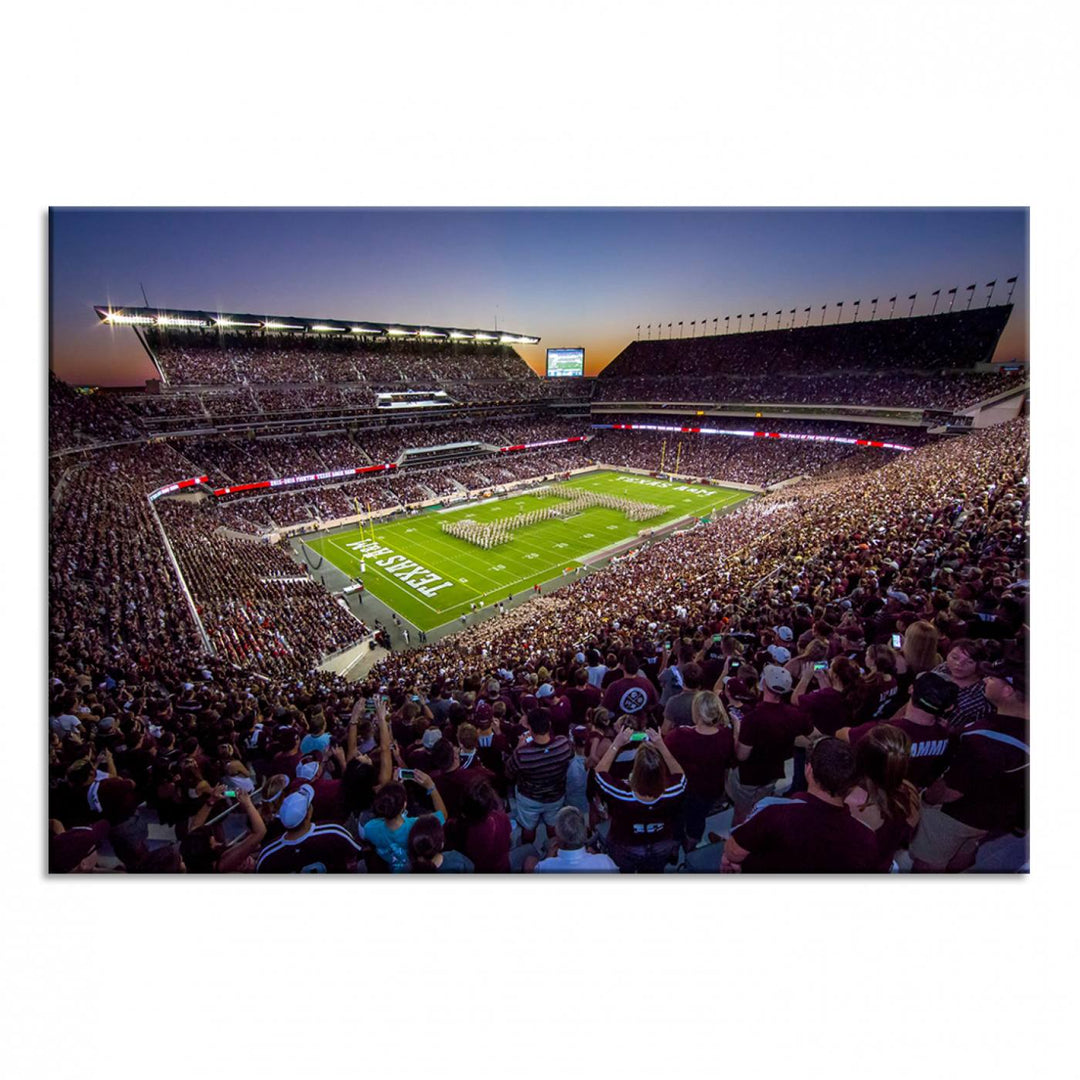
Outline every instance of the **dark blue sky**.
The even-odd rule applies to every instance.
[[[604,365],[646,324],[697,320],[741,313],[784,310],[828,303],[833,321],[836,301],[844,299],[845,321],[851,318],[851,300],[863,299],[860,318],[868,318],[870,298],[919,293],[915,314],[929,312],[932,289],[958,286],[961,307],[966,285],[977,281],[974,305],[985,304],[984,283],[997,278],[996,301],[1005,299],[1005,278],[1019,274],[1015,310],[998,351],[999,358],[1027,358],[1027,210],[290,210],[76,210],[54,210],[51,220],[53,367],[68,382],[136,384],[154,373],[129,329],[104,328],[91,310],[93,303],[141,304],[140,280],[154,306],[488,327],[498,327],[542,336],[541,346],[520,350],[539,371],[546,346],[585,345],[590,374]]]

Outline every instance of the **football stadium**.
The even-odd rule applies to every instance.
[[[50,872],[900,873],[1021,872],[1027,870],[1028,366],[1000,358],[1018,276],[971,283],[912,282],[909,291],[788,306],[634,325],[600,372],[586,375],[587,351],[526,329],[393,322],[359,304],[350,318],[120,304],[98,296],[86,333],[134,348],[154,373],[139,386],[79,386],[49,374],[49,860]],[[549,350],[543,374],[524,359],[525,350]]]

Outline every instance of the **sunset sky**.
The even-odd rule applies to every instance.
[[[771,328],[777,311],[801,310],[829,303],[827,321],[834,321],[839,299],[849,322],[854,300],[861,299],[860,321],[870,316],[870,299],[880,297],[879,318],[888,312],[887,298],[899,293],[896,315],[907,314],[909,293],[918,292],[915,314],[929,313],[932,290],[959,287],[957,306],[966,305],[966,286],[976,281],[973,307],[986,304],[986,283],[996,278],[995,303],[1006,299],[1005,279],[1018,274],[1014,311],[998,349],[997,359],[1028,358],[1028,211],[1012,208],[996,210],[722,210],[712,209],[452,210],[53,210],[50,225],[53,370],[69,383],[136,385],[155,373],[130,330],[102,326],[92,309],[93,304],[141,305],[140,281],[152,306],[320,317],[501,328],[542,337],[540,345],[518,350],[540,372],[546,347],[585,346],[588,375],[600,371],[645,325],[682,321],[688,337],[691,321],[716,318],[768,311]]]

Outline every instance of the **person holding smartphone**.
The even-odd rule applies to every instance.
[[[406,872],[409,866],[408,843],[409,834],[418,817],[407,815],[407,795],[404,781],[418,783],[427,793],[431,799],[435,815],[441,824],[446,825],[447,817],[445,804],[430,776],[422,770],[409,770],[398,770],[397,778],[386,784],[377,792],[373,805],[375,817],[359,829],[361,838],[370,842],[390,871],[395,873]]]
[[[661,872],[678,850],[686,785],[684,770],[656,730],[648,729],[647,738],[638,745],[629,778],[622,781],[611,774],[610,769],[619,751],[630,742],[633,732],[629,726],[623,726],[597,766],[596,778],[599,791],[608,808],[610,827],[606,844],[609,854],[622,872]]]

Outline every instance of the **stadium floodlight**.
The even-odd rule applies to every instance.
[[[206,326],[205,320],[187,318],[176,316],[158,316],[155,323],[160,326]]]
[[[444,337],[445,335],[441,332],[430,329],[420,329],[416,331],[417,336],[422,337]]]
[[[137,324],[151,324],[155,323],[155,319],[150,316],[136,315],[126,315],[109,311],[106,316],[106,321],[113,323],[126,325]]]
[[[302,325],[296,324],[288,324],[271,321],[267,321],[262,324],[265,329],[278,329],[299,330],[303,330],[306,328]]]
[[[228,327],[259,327],[263,325],[261,322],[242,321],[236,320],[226,317],[215,317],[216,325]]]
[[[377,329],[354,326],[350,328],[350,332],[360,334],[376,335],[383,332]]]
[[[413,333],[413,331],[397,328],[388,328],[386,332],[388,335],[395,336],[407,336]]]
[[[473,335],[455,330],[449,333],[449,338],[456,340],[465,340],[472,339]]]
[[[310,326],[311,331],[326,332],[340,332],[345,328],[319,324],[315,324]]]
[[[482,332],[478,332],[474,335],[476,340],[482,340],[491,341],[498,340],[495,335],[490,335]]]

